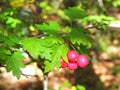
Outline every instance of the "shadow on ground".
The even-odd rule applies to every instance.
[[[76,70],[74,74],[73,75],[75,78],[75,84],[77,85],[81,84],[79,85],[82,85],[86,87],[86,90],[106,90],[104,84],[100,81],[99,76],[94,73],[94,69],[92,68],[92,64],[89,64],[89,66],[83,69],[80,69]]]

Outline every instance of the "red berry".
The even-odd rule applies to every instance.
[[[77,59],[79,55],[78,55],[77,51],[73,50],[70,50],[67,54],[67,55],[69,62],[75,62]]]
[[[61,61],[61,68],[66,68],[68,64],[69,63],[65,62],[62,58]]]
[[[71,70],[76,70],[78,67],[77,63],[70,63],[72,62],[68,63],[68,68]]]
[[[89,63],[89,61],[87,57],[88,56],[86,56],[82,54],[80,55],[79,56],[77,62],[78,66],[82,68],[86,67]]]

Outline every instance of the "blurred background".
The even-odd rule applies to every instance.
[[[81,21],[79,21],[79,24],[83,25],[86,29],[89,29],[92,34],[93,39],[95,40],[94,45],[90,48],[89,52],[91,64],[90,62],[89,66],[84,69],[79,69],[75,71],[70,71],[66,69],[60,69],[59,71],[55,71],[48,73],[48,77],[47,78],[43,75],[42,71],[39,67],[35,62],[28,64],[31,60],[31,58],[27,56],[27,54],[24,55],[28,58],[23,62],[27,63],[27,64],[26,68],[22,69],[22,70],[24,74],[18,81],[15,77],[13,77],[11,73],[7,73],[4,67],[0,67],[0,90],[43,90],[44,87],[45,89],[44,83],[48,83],[48,90],[120,90],[120,0],[0,0],[0,33],[3,32],[1,33],[8,34],[3,30],[5,29],[9,30],[14,33],[14,30],[18,36],[35,36],[39,35],[40,32],[35,28],[34,29],[34,24],[46,22],[46,23],[52,20],[57,22],[60,23],[61,27],[67,30],[69,27],[70,29],[70,24],[67,18],[64,13],[64,9],[66,9],[69,7],[79,7],[83,9],[87,12],[88,16],[88,17]],[[76,25],[75,21],[74,23],[73,21],[74,25]]]

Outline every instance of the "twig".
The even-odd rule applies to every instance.
[[[6,67],[6,66],[1,64],[0,67]]]
[[[46,75],[44,75],[43,88],[43,90],[48,90],[48,76]]]
[[[90,29],[94,28],[98,30],[104,30],[104,29],[94,26],[90,26],[92,27],[88,27],[84,29]]]
[[[26,77],[26,78],[33,77],[39,77],[37,75],[33,75],[25,74],[22,73],[22,75]]]
[[[48,34],[43,34],[36,36],[30,38],[40,38],[50,35]]]
[[[65,43],[73,49],[76,50],[76,49],[71,42],[63,37],[62,37]]]
[[[70,41],[70,45],[76,52],[76,49]]]

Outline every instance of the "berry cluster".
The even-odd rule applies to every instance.
[[[64,68],[69,67],[67,68],[71,70],[75,70],[79,67],[78,66],[81,68],[84,68],[85,67],[89,64],[89,60],[88,60],[87,56],[83,55],[85,54],[81,54],[79,55],[77,51],[73,50],[70,50],[67,54],[68,59],[68,63],[66,62],[62,59],[61,60],[61,67]]]

